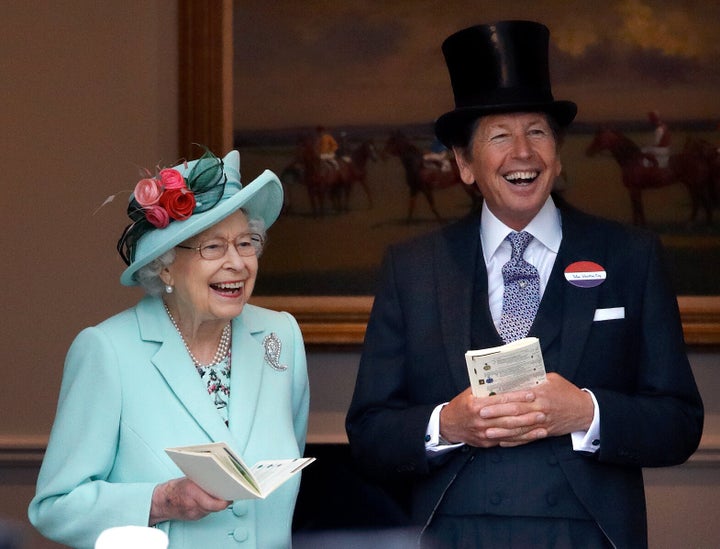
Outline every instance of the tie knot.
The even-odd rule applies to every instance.
[[[510,242],[512,247],[511,259],[522,257],[529,243],[534,238],[531,234],[525,231],[520,232],[515,232],[508,234],[507,238]]]

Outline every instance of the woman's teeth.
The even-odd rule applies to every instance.
[[[211,286],[216,289],[222,291],[237,291],[243,288],[244,284],[243,282],[235,282],[231,283],[224,283],[212,284]]]

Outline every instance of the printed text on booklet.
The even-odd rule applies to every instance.
[[[528,337],[501,346],[478,350],[471,350],[466,352],[465,357],[473,394],[477,397],[485,397],[501,393],[531,388],[545,381],[546,375],[540,344],[538,338]]]

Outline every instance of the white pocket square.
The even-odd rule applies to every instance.
[[[596,309],[594,316],[593,321],[603,321],[617,319],[621,319],[625,318],[625,312],[624,307],[614,307],[612,308],[602,308]]]

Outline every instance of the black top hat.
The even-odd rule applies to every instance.
[[[554,101],[551,89],[548,60],[549,30],[542,24],[530,21],[501,21],[493,24],[474,26],[460,31],[450,36],[443,42],[442,49],[450,76],[456,108],[438,118],[435,124],[435,132],[439,140],[448,147],[457,144],[457,137],[461,130],[480,116],[488,114],[514,112],[544,112],[552,116],[561,127],[568,126],[578,112],[576,104],[569,101]]]

